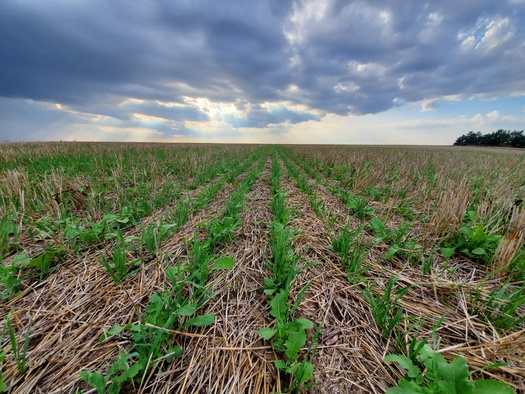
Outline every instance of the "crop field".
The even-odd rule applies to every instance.
[[[525,150],[425,147],[202,145],[56,142],[58,143],[0,143],[0,393],[337,393],[525,393]]]

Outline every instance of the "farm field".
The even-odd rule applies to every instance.
[[[525,393],[525,151],[438,147],[201,145],[60,142],[0,144],[0,330],[0,392],[15,393],[351,393],[458,392]],[[438,387],[443,391],[423,391]]]

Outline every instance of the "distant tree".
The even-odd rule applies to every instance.
[[[453,145],[459,145],[463,146],[468,145],[480,145],[483,137],[481,133],[479,132],[476,133],[472,131],[471,131],[465,135],[460,136]]]
[[[461,136],[455,141],[454,145],[467,146],[467,145],[480,146],[500,146],[525,147],[525,131],[514,131],[499,129],[497,131],[483,135],[479,132],[475,132],[471,131],[466,134]]]
[[[525,147],[525,134],[523,130],[521,131],[514,131],[510,133],[510,145],[514,147]]]
[[[510,139],[510,132],[502,129],[497,130],[497,131],[487,134],[482,137],[482,145],[487,146],[508,146]]]

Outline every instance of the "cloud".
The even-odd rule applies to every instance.
[[[116,127],[128,130],[134,127],[151,128],[165,134],[190,135],[213,124],[239,129],[288,129],[294,125],[320,120],[331,113],[342,116],[374,114],[411,103],[423,103],[423,110],[431,109],[450,96],[497,98],[512,95],[525,95],[525,80],[521,77],[525,64],[525,40],[519,27],[525,23],[523,2],[517,0],[502,2],[479,0],[428,2],[408,2],[400,0],[347,1],[331,0],[188,2],[136,2],[92,0],[35,2],[28,0],[5,0],[0,3],[0,52],[3,58],[0,68],[0,96],[5,107],[0,109],[0,115],[8,114],[11,130],[26,130],[24,136],[31,137],[29,117],[39,118],[45,124]],[[0,137],[9,138],[7,120],[1,120]],[[49,108],[38,107],[35,102],[49,103]]]

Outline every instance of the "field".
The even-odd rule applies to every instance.
[[[392,389],[390,393],[500,393],[525,392],[525,151],[432,147],[196,145],[115,143],[9,143],[0,145],[0,330],[0,391],[11,393],[301,393],[381,393],[399,385],[413,389]]]

